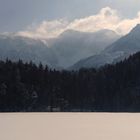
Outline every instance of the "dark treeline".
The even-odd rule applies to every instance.
[[[140,112],[140,53],[138,53],[129,57],[130,58],[113,65],[107,65],[97,70],[93,68],[91,69],[82,69],[78,71],[62,71],[52,70],[47,67],[43,67],[41,64],[37,66],[31,62],[29,63],[24,63],[20,60],[19,62],[11,62],[10,60],[0,61],[0,112],[15,112],[34,111],[32,112],[47,111],[49,112],[54,111],[60,111],[64,112],[66,111],[70,112],[79,111],[110,112]]]

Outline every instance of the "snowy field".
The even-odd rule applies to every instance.
[[[57,113],[49,114],[45,113],[41,114],[35,114],[37,113],[33,114],[0,114],[0,139],[3,140],[139,140],[140,138],[140,114],[113,114],[91,113],[87,114],[73,113],[64,113],[66,114],[61,113]]]

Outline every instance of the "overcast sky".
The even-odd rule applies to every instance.
[[[130,18],[128,19],[135,18],[137,15],[138,11],[140,11],[140,0],[0,0],[0,32],[14,32],[24,30],[28,27],[34,24],[40,24],[45,21],[51,21],[55,20],[64,19],[70,22],[76,19],[79,19],[84,18],[98,14],[101,10],[102,8],[109,7],[112,9],[117,10],[117,14],[123,18]]]

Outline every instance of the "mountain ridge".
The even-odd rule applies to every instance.
[[[97,68],[106,64],[108,64],[112,63],[117,62],[117,58],[119,60],[123,60],[124,58],[128,58],[130,55],[135,53],[139,51],[140,51],[140,24],[139,24],[131,30],[131,32],[124,36],[119,39],[107,47],[98,55],[89,57],[78,62],[68,69],[79,69],[83,67],[88,68],[92,67],[96,67]]]
[[[6,33],[0,34],[0,59],[4,60],[8,58],[14,61],[18,61],[16,60],[21,59],[24,61],[28,61],[26,62],[32,61],[37,64],[41,62],[44,65],[48,65],[53,68],[60,69],[66,68],[69,67],[74,64],[78,61],[87,57],[98,54],[107,46],[121,37],[114,32],[115,31],[107,30],[103,30],[96,32],[93,33],[89,32],[81,32],[73,30],[66,30],[56,38],[48,40],[43,41],[40,39],[34,39],[18,35],[19,34],[13,33]]]
[[[82,32],[70,30],[67,31],[63,32],[58,38],[54,39],[54,43],[52,40],[53,43],[50,43],[53,45],[49,48],[54,48],[52,49],[56,51],[60,63],[59,65],[65,68],[66,68],[72,65],[78,61],[87,57],[98,54],[107,46],[120,38],[121,37],[114,32],[109,30],[103,30],[93,33]]]

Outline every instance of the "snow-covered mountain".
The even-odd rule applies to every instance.
[[[41,63],[46,64],[47,64],[51,67],[57,66],[57,58],[54,56],[56,56],[52,49],[48,48],[46,44],[39,40],[32,39],[19,36],[17,36],[14,34],[10,34],[4,35],[6,34],[1,34],[0,37],[0,58],[1,60],[5,60],[7,58],[13,61],[17,61],[17,60],[21,59],[25,62],[28,62],[32,60],[33,62],[37,64],[41,62]]]
[[[16,60],[22,59],[24,62],[28,62],[32,60],[33,62],[37,63],[37,64],[41,62],[42,64],[47,65],[54,68],[65,68],[69,67],[80,60],[86,58],[90,56],[97,55],[109,45],[121,37],[114,32],[109,30],[103,30],[93,33],[88,33],[75,31],[71,30],[68,30],[64,32],[61,35],[56,38],[46,40],[46,43],[38,39],[33,39],[24,37],[13,33],[9,34],[10,33],[4,34],[0,34],[0,59],[4,60],[7,58],[13,61],[18,61]]]
[[[113,43],[115,41],[121,37],[114,32],[110,30],[103,30],[93,33],[88,33],[71,30],[66,30],[68,31],[63,32],[59,37],[51,41],[51,48],[56,52],[59,63],[60,66],[65,68],[70,66],[82,59],[86,58],[90,56],[98,54],[103,50],[109,45]]]
[[[113,63],[124,59],[125,58],[126,58],[132,54],[136,53],[136,52],[140,51],[140,25],[138,24],[137,26],[133,28],[131,32],[125,36],[124,36],[117,41],[110,45],[98,55],[92,56],[85,59],[81,60],[71,67],[71,69],[78,69],[83,67],[87,68],[94,67],[99,67],[103,65]]]

